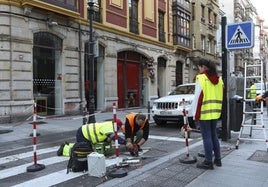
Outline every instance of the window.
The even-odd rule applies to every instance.
[[[185,7],[184,4],[176,3],[175,5],[174,2],[172,6],[173,14],[173,41],[174,45],[178,45],[179,44],[188,47],[190,47],[190,8],[189,5],[187,10],[186,6],[190,4],[185,3]]]
[[[138,0],[129,0],[129,22],[130,32],[137,34],[139,34],[139,30],[138,15]]]
[[[217,23],[217,14],[214,14],[214,21],[213,19],[215,26]]]
[[[93,0],[94,4],[94,8],[93,6],[94,11],[93,16],[93,20],[97,22],[102,23],[102,11],[101,4],[101,0]],[[89,8],[88,6],[88,10],[89,12]],[[90,15],[90,13],[87,14]]]
[[[196,49],[196,41],[195,36],[192,36],[192,48],[195,49]]]
[[[165,42],[165,38],[164,25],[164,12],[159,11],[158,14],[158,27],[159,37],[159,41],[164,42]]]
[[[56,0],[58,1],[54,0],[42,0],[45,2],[51,4],[67,9],[74,11],[77,11],[78,10],[77,5],[77,0]]]
[[[205,6],[201,5],[201,22],[203,22],[204,24],[205,20]]]
[[[195,20],[195,3],[192,3],[192,20]]]
[[[208,53],[211,53],[211,40],[210,39],[206,42],[208,42],[207,47]]]
[[[212,10],[208,9],[208,19],[210,25],[211,23],[212,25],[213,21],[211,17],[211,11]]]
[[[205,44],[206,46],[205,41],[205,36],[202,35],[201,38],[201,46],[202,54],[205,55]]]

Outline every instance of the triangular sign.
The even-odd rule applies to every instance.
[[[238,25],[238,26],[231,39],[228,44],[230,45],[231,43],[231,45],[234,44],[243,44],[250,43],[250,41],[244,32],[242,28]]]

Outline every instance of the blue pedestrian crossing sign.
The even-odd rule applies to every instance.
[[[229,49],[239,49],[252,48],[254,45],[254,24],[251,22],[238,22],[240,23],[231,24],[227,24],[226,27],[226,48]]]

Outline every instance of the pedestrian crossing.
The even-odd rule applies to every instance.
[[[87,172],[71,172],[68,174],[66,174],[67,169],[66,169],[69,157],[59,156],[55,155],[59,147],[60,146],[54,146],[38,149],[37,147],[37,164],[41,164],[45,165],[45,169],[41,171],[35,172],[27,172],[27,167],[28,167],[34,164],[33,160],[33,151],[22,152],[20,147],[20,153],[8,155],[0,158],[0,184],[4,186],[29,187],[34,186],[43,187],[52,186],[56,186],[61,183],[74,179],[81,177],[90,177]],[[123,158],[126,158],[127,152],[120,155],[119,159],[114,156],[105,159],[106,167],[110,167],[117,164],[118,161],[122,162]],[[185,142],[184,138],[180,138],[163,136],[150,135],[150,139],[158,140],[163,141],[168,141]]]

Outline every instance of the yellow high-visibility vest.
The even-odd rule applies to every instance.
[[[203,93],[203,99],[202,103],[201,110],[200,120],[208,120],[219,119],[221,115],[222,106],[223,96],[223,81],[221,77],[220,76],[219,81],[216,85],[212,83],[211,82],[205,74],[201,74],[197,76],[197,79],[200,83]]]
[[[104,142],[107,138],[107,134],[111,134],[114,133],[114,127],[113,122],[109,121],[107,122],[95,123],[83,125],[82,128],[82,132],[84,137],[89,140],[92,144],[94,144],[98,142]],[[89,128],[88,130],[86,129]],[[88,133],[89,131],[89,135]]]

